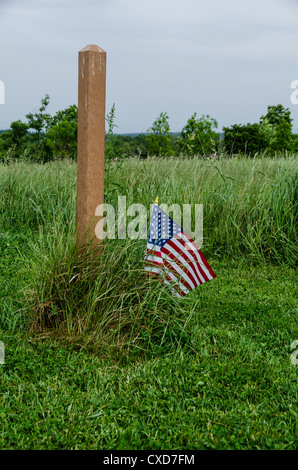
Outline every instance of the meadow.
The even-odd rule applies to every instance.
[[[105,201],[117,208],[118,195],[127,197],[127,205],[141,202],[149,210],[156,197],[166,204],[204,204],[204,244],[202,250],[218,278],[199,287],[181,299],[173,297],[159,281],[146,278],[143,268],[143,255],[147,240],[106,240],[99,258],[78,255],[75,247],[76,163],[67,161],[56,161],[43,164],[20,162],[0,164],[0,338],[5,344],[5,364],[0,366],[0,449],[177,449],[297,449],[297,365],[293,359],[292,343],[298,339],[297,318],[297,219],[298,165],[296,156],[265,157],[261,155],[254,158],[135,158],[107,162],[105,175]]]

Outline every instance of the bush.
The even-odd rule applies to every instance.
[[[209,116],[202,115],[198,120],[195,112],[181,131],[181,137],[178,141],[178,146],[182,154],[190,156],[197,155],[203,155],[210,154],[216,151],[218,141],[220,140],[216,130],[218,126],[217,121]]]

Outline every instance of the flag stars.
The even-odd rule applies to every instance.
[[[150,266],[145,265],[146,272],[155,274],[159,273],[163,276],[164,271],[168,278],[162,280],[170,286],[174,285],[173,293],[178,296],[184,296],[191,290],[203,283],[215,278],[216,276],[202,254],[199,250],[190,257],[188,251],[185,247],[189,244],[183,238],[187,238],[187,240],[191,240],[189,236],[176,224],[157,206],[155,206],[152,216],[149,233],[149,243],[155,245],[156,252],[161,259],[159,263],[155,262],[158,268]],[[167,253],[173,253],[173,249],[176,257],[173,263],[172,256],[167,256]],[[163,271],[160,271],[160,266],[166,263],[163,267]],[[194,255],[194,262],[191,260]],[[179,258],[179,263],[175,261]],[[184,253],[185,256],[179,256]]]

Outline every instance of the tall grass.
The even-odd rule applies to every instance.
[[[298,165],[294,157],[290,158],[227,159],[215,160],[187,159],[138,161],[133,159],[123,164],[115,164],[110,171],[108,199],[112,204],[117,204],[116,198],[120,190],[127,196],[128,204],[139,202],[147,206],[159,195],[160,201],[170,204],[200,203],[204,205],[204,250],[210,257],[230,257],[245,256],[257,262],[269,261],[291,266],[295,265],[297,258],[296,240],[298,180]]]
[[[131,241],[109,240],[104,244],[100,259],[78,256],[75,247],[76,164],[69,162],[54,162],[43,165],[21,163],[0,166],[0,219],[2,230],[8,233],[26,233],[29,248],[19,254],[24,264],[24,275],[27,279],[25,314],[30,326],[44,335],[53,333],[61,338],[111,351],[128,349],[138,353],[142,351],[176,348],[183,342],[191,343],[188,327],[195,318],[197,307],[196,294],[187,296],[183,301],[174,299],[158,282],[149,281],[144,275],[142,262],[146,240]],[[119,194],[127,197],[127,204],[140,203],[148,207],[148,222],[150,205],[158,194],[161,203],[174,204],[204,204],[204,242],[203,251],[210,263],[231,259],[241,259],[248,263],[270,262],[286,266],[295,266],[297,259],[296,243],[298,170],[295,157],[277,158],[201,160],[197,159],[151,159],[143,161],[136,158],[120,162],[110,162],[106,173],[105,200],[116,207]]]
[[[32,288],[27,294],[27,310],[30,309],[29,324],[35,330],[41,331],[43,336],[47,330],[55,333],[60,339],[67,338],[67,342],[80,343],[114,356],[118,352],[146,353],[147,351],[177,348],[184,339],[184,332],[187,327],[187,319],[185,313],[185,306],[181,306],[157,281],[146,278],[143,268],[143,248],[141,244],[129,242],[120,244],[108,243],[104,245],[98,257],[87,252],[78,254],[69,228],[64,230],[61,222],[57,224],[50,237],[44,238],[42,230],[37,245],[31,245],[35,256],[28,262],[27,267],[30,271]]]

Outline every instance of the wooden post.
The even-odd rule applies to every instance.
[[[92,241],[92,245],[100,245],[100,239],[95,237],[95,226],[100,218],[95,216],[95,210],[98,205],[104,203],[104,164],[105,142],[105,106],[106,84],[106,52],[96,45],[89,45],[79,51],[78,80],[78,139],[77,162],[77,245],[81,246],[88,242]]]

